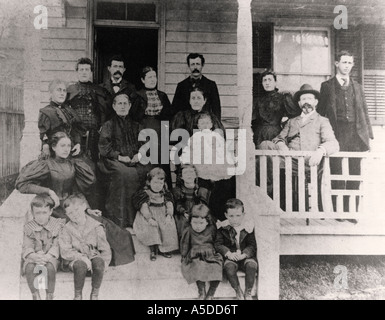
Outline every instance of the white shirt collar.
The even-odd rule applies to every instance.
[[[341,86],[345,85],[344,84],[344,83],[343,79],[347,80],[346,86],[347,84],[348,86],[350,81],[349,76],[345,77],[341,76],[343,75],[337,74],[336,77]]]

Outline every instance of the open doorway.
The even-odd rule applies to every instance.
[[[151,66],[157,69],[158,63],[158,29],[152,29],[125,28],[109,27],[95,27],[94,57],[95,67],[94,79],[96,83],[100,83],[109,77],[107,66],[110,58],[116,54],[121,54],[124,59],[126,71],[123,78],[136,85],[137,89],[141,88],[140,73],[141,69],[146,66]]]

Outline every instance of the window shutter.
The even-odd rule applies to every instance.
[[[364,70],[364,85],[365,97],[367,102],[369,115],[372,125],[381,125],[385,124],[385,70]]]

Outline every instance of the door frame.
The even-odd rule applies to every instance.
[[[94,46],[95,26],[103,26],[108,27],[114,26],[122,28],[154,29],[158,29],[158,63],[157,67],[158,73],[158,89],[164,91],[165,87],[165,60],[166,32],[165,27],[166,23],[166,6],[165,1],[157,0],[121,0],[118,2],[137,3],[143,3],[144,1],[150,3],[155,3],[157,20],[156,22],[134,21],[108,20],[95,20],[96,4],[96,0],[87,0],[87,23],[86,27],[87,41],[86,55],[92,59],[94,58]],[[117,1],[111,0],[103,0],[104,2],[108,1],[112,3]]]

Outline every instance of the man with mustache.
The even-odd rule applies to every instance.
[[[215,81],[210,80],[201,73],[205,63],[205,59],[202,54],[194,53],[190,53],[187,57],[187,62],[190,72],[190,76],[184,80],[178,83],[172,104],[174,110],[180,111],[185,110],[189,110],[191,107],[189,103],[190,97],[190,92],[196,87],[200,87],[204,91],[207,98],[203,111],[208,111],[214,113],[218,119],[221,119],[221,107],[218,89]]]
[[[312,88],[309,84],[304,84],[294,96],[294,101],[297,101],[302,111],[301,115],[288,120],[284,128],[277,137],[270,141],[263,141],[260,145],[260,149],[269,150],[278,150],[287,151],[291,150],[298,151],[313,151],[310,158],[306,159],[305,166],[306,176],[308,181],[310,173],[309,166],[317,166],[321,163],[322,159],[325,155],[330,155],[339,151],[339,144],[335,136],[332,128],[328,119],[320,115],[316,110],[319,101],[320,93]],[[272,177],[271,166],[269,163],[268,182],[268,191],[271,196],[272,193]],[[296,175],[298,170],[295,161],[293,164],[293,174]]]
[[[112,115],[114,115],[112,104],[114,96],[118,94],[123,93],[129,96],[132,102],[136,95],[136,90],[134,85],[125,79],[123,79],[123,75],[126,70],[123,57],[120,55],[115,55],[110,58],[109,63],[108,69],[110,77],[105,80],[105,81],[99,85],[109,92],[108,101],[108,111],[107,120],[111,118]]]

